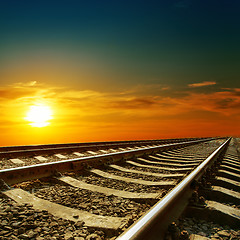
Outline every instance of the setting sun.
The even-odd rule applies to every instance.
[[[34,127],[44,127],[49,125],[51,123],[47,122],[52,119],[52,112],[51,108],[45,105],[33,105],[32,107],[31,105],[29,112],[28,110],[27,115],[24,119],[30,122],[29,124]]]

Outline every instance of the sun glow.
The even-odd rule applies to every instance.
[[[52,117],[52,112],[51,108],[45,105],[33,105],[32,107],[31,105],[29,112],[28,110],[27,115],[24,119],[30,122],[29,124],[34,127],[44,127],[49,125],[50,124],[49,121],[50,120],[54,117]]]

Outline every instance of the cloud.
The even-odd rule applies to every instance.
[[[108,105],[112,108],[119,109],[143,109],[150,108],[155,105],[155,106],[158,105],[158,100],[150,97],[141,97],[143,98],[138,97],[134,97],[128,98],[122,97],[120,98],[115,98],[117,99],[112,98],[109,103],[111,103]]]
[[[32,138],[35,141],[34,129],[29,128],[28,124],[24,119],[30,107],[37,102],[41,102],[53,109],[53,118],[48,128],[49,134],[44,136],[44,141],[50,142],[54,142],[57,135],[59,141],[85,141],[130,139],[157,138],[164,136],[169,137],[217,135],[225,135],[240,134],[236,127],[240,119],[240,88],[235,88],[219,89],[219,91],[205,92],[200,92],[189,90],[177,91],[172,88],[165,90],[161,89],[161,85],[156,92],[156,85],[129,88],[129,91],[118,91],[113,92],[95,91],[91,89],[82,89],[73,88],[55,87],[37,83],[31,84],[28,81],[14,84],[10,86],[0,87],[0,128],[8,139],[8,143],[4,140],[3,144],[13,144],[13,139],[18,139],[17,144],[23,144],[21,139],[25,139],[27,144],[32,144]],[[16,138],[16,133],[21,134],[21,137]],[[38,143],[42,143],[43,139],[39,139]],[[41,132],[46,131],[42,128]]]
[[[153,95],[157,95],[161,93],[171,89],[170,86],[161,84],[138,84],[136,85],[131,87],[126,90],[121,92],[122,95],[127,95],[131,96],[132,95],[137,96],[148,95],[148,94],[152,96]]]
[[[41,85],[36,81],[30,81],[26,82],[18,82],[11,85],[10,86],[14,88],[25,88],[30,87],[37,86]]]
[[[181,105],[183,109],[187,110],[188,109],[190,111],[194,109],[197,110],[203,110],[211,112],[220,113],[221,115],[230,116],[236,114],[240,114],[240,96],[237,91],[233,90],[231,91],[223,91],[225,92],[220,91],[211,93],[189,93],[189,95],[183,98],[177,99],[179,100],[179,104]]]
[[[214,85],[217,83],[214,81],[203,81],[205,82],[198,83],[188,84],[188,87],[192,88],[201,87]]]
[[[62,99],[67,99],[75,101],[81,100],[81,101],[85,99],[95,99],[100,97],[104,94],[99,92],[91,90],[60,90],[60,92],[58,96],[59,97],[64,98]]]
[[[125,92],[121,91],[117,92],[107,92],[88,90],[82,90],[63,88],[55,88],[33,82],[23,82],[0,88],[0,98],[2,106],[10,101],[13,103],[30,105],[35,101],[48,100],[49,102],[53,102],[66,108],[72,109],[72,112],[76,111],[77,112],[85,111],[85,114],[92,113],[100,114],[103,112],[122,112],[130,110],[143,111],[148,110],[155,114],[155,113],[167,115],[177,114],[183,112],[194,110],[203,110],[222,113],[223,114],[230,114],[237,111],[240,103],[240,96],[238,88],[227,88],[223,90],[209,93],[204,93],[180,92],[182,94],[177,94],[169,88],[167,93],[164,91],[166,86],[152,85],[137,86]],[[216,84],[216,82],[201,82],[203,83],[189,84],[193,87],[198,87]]]
[[[99,125],[110,124],[116,125],[122,123],[129,125],[136,121],[142,121],[157,122],[166,119],[178,119],[182,116],[188,116],[189,121],[191,120],[215,118],[217,122],[219,117],[227,117],[236,119],[240,118],[240,93],[238,88],[226,89],[208,93],[201,93],[189,91],[178,91],[177,94],[171,89],[161,91],[161,85],[156,92],[156,86],[152,85],[140,87],[135,87],[130,91],[108,92],[89,90],[82,90],[59,87],[52,87],[42,84],[31,84],[24,82],[0,88],[0,111],[3,113],[0,118],[0,121],[7,121],[10,119],[17,124],[24,124],[21,119],[25,117],[24,115],[30,106],[39,102],[52,106],[54,111],[54,117],[53,121],[60,125],[67,125],[76,126],[81,124],[88,126],[88,123]],[[146,89],[145,93],[142,89]]]
[[[0,88],[0,99],[8,99],[10,100],[17,99],[22,97],[26,97],[30,95],[34,95],[35,94],[35,90],[27,89],[23,89],[7,88]]]
[[[240,91],[240,88],[221,88],[222,90],[226,90],[235,92],[237,95]]]

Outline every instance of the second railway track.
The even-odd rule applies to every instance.
[[[167,231],[167,225],[177,217],[169,211],[160,233],[156,229],[156,220],[159,216],[137,229],[147,217],[158,204],[169,196],[170,193],[200,168],[203,168],[204,172],[200,174],[196,173],[197,178],[206,173],[207,165],[202,166],[205,160],[212,161],[219,157],[220,152],[224,153],[230,140],[222,139],[192,139],[188,141],[178,141],[178,143],[162,144],[155,142],[148,146],[142,144],[141,148],[125,146],[125,148],[121,147],[120,152],[109,151],[102,149],[100,156],[92,151],[88,155],[73,159],[61,160],[60,154],[57,161],[46,162],[31,166],[26,166],[0,170],[0,177],[2,184],[0,222],[2,229],[0,233],[0,239],[73,239],[77,240],[108,239],[163,239],[163,231]],[[222,172],[219,181],[226,176],[229,168],[239,169],[238,158],[230,156],[232,162]],[[157,237],[153,238],[149,231],[149,225]],[[133,223],[136,223],[128,230]],[[238,181],[236,176],[234,181]]]
[[[0,147],[0,158],[7,159],[11,157],[22,157],[27,159],[30,157],[41,155],[46,155],[51,156],[58,153],[65,153],[74,156],[74,153],[78,152],[77,153],[81,152],[82,156],[91,155],[91,151],[95,151],[95,153],[102,151],[112,152],[115,151],[119,151],[123,148],[142,148],[148,146],[159,145],[171,143],[185,142],[188,141],[199,140],[199,138],[181,138],[177,139],[172,139],[150,140],[128,141],[97,142],[81,143],[52,144],[44,145],[34,145],[18,146]],[[202,138],[205,139],[207,138]]]

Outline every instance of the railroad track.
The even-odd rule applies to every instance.
[[[25,166],[37,164],[42,163],[59,161],[65,159],[72,159],[78,157],[94,156],[103,154],[110,153],[122,152],[128,150],[140,149],[148,147],[158,146],[171,143],[176,143],[192,141],[202,139],[190,138],[184,138],[182,139],[175,139],[153,140],[131,141],[104,142],[80,143],[61,144],[41,145],[20,146],[0,147],[0,169],[7,169],[21,166]],[[210,138],[203,138],[202,140],[207,139],[212,139]]]
[[[180,138],[178,139],[172,139],[150,140],[128,141],[122,141],[100,142],[76,143],[59,144],[37,145],[15,146],[0,147],[0,158],[2,159],[12,157],[31,157],[41,155],[51,155],[59,153],[63,153],[72,154],[81,152],[82,154],[80,156],[91,155],[91,151],[94,151],[96,154],[100,150],[105,150],[108,152],[112,152],[119,151],[123,148],[136,148],[140,147],[140,148],[148,146],[159,145],[171,143],[174,143],[190,141],[199,140],[199,138]],[[207,139],[206,137],[201,139]]]
[[[24,149],[5,149],[2,162],[11,160],[13,155],[19,160],[25,163],[20,167],[15,166],[11,168],[3,167],[0,171],[1,187],[2,191],[0,202],[1,207],[0,218],[0,239],[74,239],[78,240],[105,239],[164,239],[164,234],[170,239],[185,234],[187,229],[191,233],[196,233],[186,224],[195,216],[204,216],[209,209],[217,206],[212,204],[217,196],[213,193],[217,191],[223,202],[226,197],[220,187],[223,182],[227,182],[225,186],[234,190],[229,193],[228,203],[239,200],[239,174],[240,163],[235,140],[225,139],[200,139],[170,140],[169,143],[156,141],[132,144],[130,149],[129,144],[121,146],[108,146],[101,150],[102,144],[94,144],[95,151],[86,152],[74,149],[56,153],[56,149],[67,147],[54,146],[50,152],[38,152],[33,155],[24,155]],[[230,226],[234,228],[239,224],[238,207],[235,205],[233,214],[225,213],[225,218],[232,222]],[[29,166],[27,160],[29,156],[45,158],[44,162]],[[198,208],[203,202],[201,197],[199,201],[198,195],[202,194],[211,200],[204,207]],[[184,224],[177,226],[171,222],[177,221],[181,215]],[[209,169],[216,171],[216,167],[220,168],[217,178],[213,178],[213,174]],[[75,151],[82,155],[77,158],[70,158]],[[209,185],[210,179],[216,186],[210,190]],[[56,158],[52,159],[52,154],[57,154]],[[190,198],[192,205],[187,207]],[[14,153],[20,150],[22,154]],[[226,180],[230,176],[234,179]],[[6,153],[10,151],[10,157]]]

